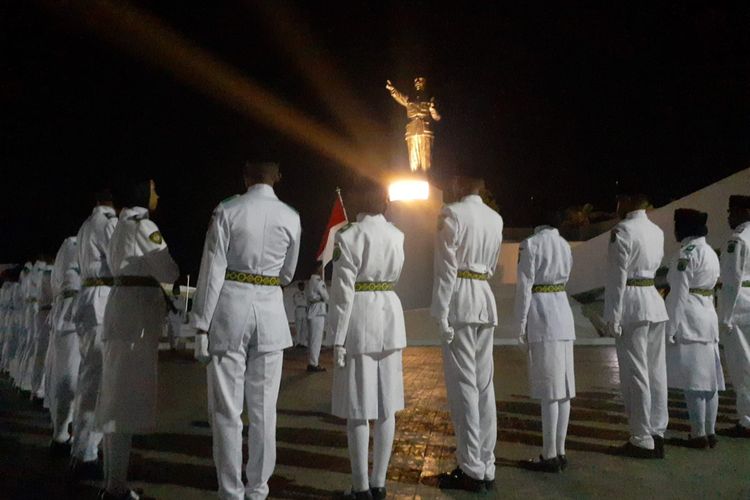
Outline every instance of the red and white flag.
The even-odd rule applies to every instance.
[[[339,229],[348,223],[347,216],[339,190],[337,188],[337,197],[334,203],[325,232],[324,233],[317,255],[317,260],[321,261],[324,267],[332,260],[334,245],[334,241],[336,233]]]

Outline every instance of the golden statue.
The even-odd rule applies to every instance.
[[[425,92],[426,78],[417,76],[414,80],[416,95],[413,100],[401,93],[387,80],[386,88],[390,93],[394,100],[406,108],[409,121],[406,126],[406,131],[405,135],[409,157],[410,166],[412,173],[419,170],[428,171],[431,165],[431,155],[434,136],[431,126],[431,121],[438,121],[442,118],[437,111],[435,105],[434,98],[427,99]]]

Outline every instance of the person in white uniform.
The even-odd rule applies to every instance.
[[[719,259],[715,252],[706,241],[708,230],[706,225],[708,214],[690,209],[677,209],[674,213],[674,226],[675,236],[681,247],[670,263],[667,278],[670,290],[665,302],[669,318],[666,329],[668,387],[684,390],[691,427],[691,433],[687,442],[688,447],[700,449],[717,446],[715,428],[718,410],[718,390],[724,390],[724,379],[719,352],[718,320],[714,305],[714,289],[720,273]]]
[[[307,300],[305,292],[305,284],[302,280],[297,283],[297,289],[293,295],[293,299],[295,311],[295,345],[307,347],[308,343],[307,326]]]
[[[284,349],[293,345],[280,286],[289,284],[293,279],[298,257],[301,233],[300,218],[296,211],[278,199],[273,189],[282,177],[276,163],[246,163],[243,172],[248,192],[223,202],[215,209],[206,237],[192,313],[192,322],[197,331],[195,358],[209,362],[207,369],[209,416],[213,433],[213,448],[219,486],[219,497],[223,499],[265,499],[269,492],[267,482],[274,470],[276,457],[276,405],[280,384]],[[242,461],[242,399],[246,400],[249,424],[248,439],[247,485],[243,486],[241,471]]]
[[[156,210],[158,199],[153,180],[145,181],[125,182],[120,188],[118,204],[122,207],[117,225],[110,240],[108,262],[113,275],[113,285],[105,312],[102,336],[103,365],[101,391],[96,407],[96,426],[105,435],[103,444],[105,487],[100,493],[100,500],[138,498],[127,486],[127,472],[133,434],[142,434],[156,431],[157,382],[158,378],[158,346],[168,308],[166,295],[160,283],[174,283],[179,277],[179,271],[156,224],[149,219],[149,212]]]
[[[16,308],[19,303],[20,285],[19,281],[22,268],[19,266],[6,273],[7,281],[2,285],[6,292],[6,312],[4,320],[5,334],[2,350],[2,357],[0,360],[0,369],[4,372],[10,374],[11,368],[11,362],[15,354],[18,341],[17,314]]]
[[[494,274],[497,264],[502,240],[503,220],[499,214],[484,204],[479,194],[484,187],[483,179],[465,176],[454,178],[451,187],[457,202],[444,206],[439,217],[435,251],[434,278],[431,314],[438,322],[443,340],[443,361],[449,404],[457,442],[456,457],[458,465],[452,472],[439,475],[439,487],[447,489],[462,489],[479,492],[494,488],[495,470],[495,448],[497,439],[496,406],[493,378],[494,371],[493,354],[494,330],[498,321],[496,303],[488,281]]]
[[[383,217],[388,202],[385,190],[379,185],[369,183],[357,191],[357,200],[350,201],[349,206],[359,207],[357,222],[346,225],[336,233],[333,261],[330,322],[334,337],[335,368],[332,395],[332,414],[347,420],[347,434],[352,473],[352,487],[346,498],[355,500],[386,499],[386,477],[395,431],[395,413],[404,408],[402,350],[406,345],[405,325],[401,302],[393,289],[400,276],[404,261],[404,234]],[[374,420],[373,453],[373,468],[368,477],[369,420]]]
[[[738,421],[734,427],[723,434],[735,437],[750,438],[750,196],[732,195],[729,200],[729,214],[728,221],[733,233],[722,250],[720,262],[720,280],[722,284],[719,296],[719,321],[729,376],[736,394],[736,405]]]
[[[47,387],[47,395],[53,428],[53,433],[50,448],[53,455],[70,456],[71,438],[68,428],[73,416],[73,404],[77,381],[80,358],[79,344],[75,324],[72,320],[73,312],[73,304],[80,289],[80,272],[78,267],[77,246],[77,237],[71,236],[64,240],[55,258],[51,276],[51,282],[54,300],[51,316],[52,333],[48,361],[50,365]]]
[[[113,280],[108,261],[110,239],[118,220],[112,201],[111,192],[106,188],[95,193],[96,204],[91,214],[82,225],[77,234],[78,264],[81,276],[81,289],[75,301],[74,320],[79,341],[80,357],[76,394],[74,401],[73,435],[70,474],[73,479],[96,478],[101,477],[101,465],[98,459],[98,450],[103,435],[94,428],[94,413],[101,386],[102,366],[102,333],[104,314]]]
[[[664,435],[668,421],[666,360],[665,355],[665,325],[668,318],[664,302],[654,285],[654,276],[663,259],[664,238],[662,230],[648,219],[646,212],[648,201],[644,195],[621,196],[618,205],[618,213],[621,220],[610,233],[605,291],[604,317],[609,335],[615,338],[620,374],[620,384],[630,428],[630,439],[614,451],[618,454],[640,458],[664,458]]]
[[[45,363],[50,340],[51,326],[49,319],[53,304],[53,295],[51,285],[51,278],[52,266],[46,262],[51,259],[45,256],[37,293],[37,300],[38,310],[35,316],[34,341],[29,363],[29,374],[32,397],[39,402],[43,402],[45,395],[44,387]]]
[[[20,359],[19,370],[18,384],[21,390],[29,394],[29,398],[33,401],[34,397],[32,390],[32,373],[34,350],[36,339],[38,323],[37,318],[40,312],[39,303],[40,288],[46,264],[42,260],[37,260],[34,264],[32,268],[27,281],[26,296],[27,306],[25,310],[24,321],[26,333]]]
[[[11,346],[11,351],[9,354],[9,374],[15,386],[19,385],[19,377],[20,359],[26,335],[25,316],[28,305],[27,298],[27,292],[32,264],[30,262],[26,262],[21,270],[17,286],[15,287],[13,299],[13,320],[14,342]]]
[[[541,400],[543,447],[539,460],[521,462],[522,467],[532,470],[547,472],[558,472],[567,466],[565,447],[570,411],[571,400],[575,395],[575,383],[573,357],[573,347],[575,336],[573,316],[565,289],[572,266],[572,254],[569,245],[556,228],[546,225],[535,228],[534,233],[519,245],[519,258],[515,302],[515,317],[520,344],[528,346],[528,366],[531,394],[532,398]]]
[[[322,264],[318,261],[316,272],[310,276],[305,291],[307,301],[308,337],[308,361],[307,372],[322,372],[327,370],[323,367],[319,366],[319,359],[323,338],[327,312],[327,304],[329,299],[329,295],[323,277],[323,271]]]

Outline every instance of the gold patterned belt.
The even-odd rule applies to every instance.
[[[65,299],[73,297],[76,295],[77,295],[78,291],[76,290],[66,290],[62,292],[62,297]]]
[[[154,277],[150,276],[118,276],[113,279],[115,287],[160,287],[160,285]]]
[[[114,279],[110,277],[102,277],[100,278],[88,278],[83,280],[82,285],[84,287],[113,286],[114,282]]]
[[[741,284],[742,287],[750,288],[750,281],[743,281]]]
[[[225,274],[225,280],[233,281],[243,283],[265,286],[280,286],[281,284],[280,278],[276,276],[266,276],[257,274],[235,271],[231,270],[227,270]]]
[[[475,272],[468,270],[457,270],[457,276],[458,278],[474,280],[484,281],[488,281],[488,273],[481,273]]]
[[[713,296],[713,290],[711,289],[694,288],[690,288],[688,293],[702,296],[709,297]]]
[[[627,286],[638,287],[648,287],[655,286],[655,280],[647,278],[630,278],[632,279],[627,279],[626,284]]]
[[[532,293],[555,293],[564,292],[566,288],[566,283],[561,283],[559,284],[536,284],[532,286]]]
[[[396,282],[355,282],[355,292],[376,292],[393,291],[395,287]]]

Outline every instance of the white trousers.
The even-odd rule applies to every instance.
[[[295,337],[296,344],[301,345],[308,345],[307,311],[305,307],[296,307],[295,310]]]
[[[728,372],[736,395],[736,409],[740,425],[746,428],[750,428],[750,325],[738,325],[726,336],[724,344]]]
[[[570,399],[564,399],[562,400],[541,400],[541,407],[543,434],[543,450],[542,454],[545,459],[550,459],[560,455],[566,455],[565,447],[570,411]]]
[[[350,458],[352,469],[352,491],[359,492],[376,487],[384,487],[395,434],[395,416],[391,414],[388,418],[376,420],[374,425],[373,448],[373,465],[372,474],[368,477],[369,422],[364,420],[347,419],[347,434]]]
[[[220,499],[242,500],[245,496],[253,500],[266,499],[269,491],[267,482],[274,470],[276,458],[276,406],[280,384],[284,351],[258,352],[247,338],[237,351],[230,351],[221,355],[214,355],[207,368],[209,416],[213,433],[213,455],[218,477]],[[243,397],[246,402],[249,425],[248,434],[248,460],[246,468],[247,485],[243,487],[241,474],[242,456],[242,421]]]
[[[74,403],[73,439],[72,456],[82,461],[92,461],[97,459],[99,443],[102,439],[102,434],[95,431],[95,415],[96,405],[101,386],[103,357],[101,335],[104,326],[100,324],[95,326],[80,329],[78,333],[80,354],[81,358],[78,372],[77,391]]]
[[[497,424],[496,405],[493,378],[494,371],[493,352],[494,327],[490,325],[466,324],[454,325],[455,336],[451,344],[443,345],[444,372],[451,416],[456,434],[457,446],[456,455],[458,464],[462,471],[474,479],[483,480],[491,480],[495,478],[495,458],[494,451],[497,440]]]
[[[715,427],[718,411],[718,393],[715,391],[696,391],[686,390],[684,392],[691,425],[691,434],[692,438],[715,434]]]
[[[308,364],[314,366],[318,366],[323,337],[325,322],[325,316],[315,316],[308,319],[309,330],[308,328],[309,335],[308,342]]]
[[[654,449],[653,435],[664,436],[668,421],[668,403],[665,345],[665,322],[657,323],[644,322],[624,325],[621,337],[616,340],[616,347],[620,372],[620,384],[630,428],[630,442],[634,445],[648,449]]]
[[[53,429],[53,440],[60,442],[66,442],[70,437],[68,430],[68,424],[72,421],[74,397],[77,391],[78,374],[81,357],[79,347],[79,340],[76,333],[67,333],[63,336],[56,332],[50,342],[50,356],[51,365],[49,371],[49,379],[47,385],[48,398]]]

